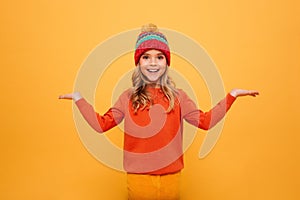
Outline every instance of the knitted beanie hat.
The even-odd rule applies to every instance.
[[[136,67],[139,62],[140,57],[147,51],[153,49],[161,51],[165,56],[167,61],[167,65],[170,66],[170,51],[166,37],[162,33],[158,31],[157,26],[153,24],[149,24],[142,27],[141,33],[140,33],[136,42],[134,58]]]

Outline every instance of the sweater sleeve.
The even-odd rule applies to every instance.
[[[101,115],[94,110],[93,106],[88,103],[84,98],[81,99],[75,102],[76,105],[84,118],[91,127],[96,131],[100,133],[102,133],[112,128],[118,124],[123,120],[124,116],[124,114],[122,110],[122,103],[120,99],[119,97],[119,99],[114,106],[107,111],[104,115]]]
[[[208,130],[213,127],[224,117],[226,113],[230,108],[233,103],[233,102],[237,99],[228,93],[224,99],[222,100],[209,111],[207,112],[202,112],[204,111],[198,109],[193,101],[183,92],[181,92],[180,96],[180,100],[181,112],[183,119],[184,119],[189,123],[195,126],[204,130]]]

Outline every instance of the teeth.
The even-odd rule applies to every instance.
[[[156,69],[147,69],[147,71],[152,72],[158,72],[160,70]]]

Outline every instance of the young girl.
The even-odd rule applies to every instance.
[[[61,95],[59,99],[69,99],[74,100],[81,113],[88,123],[97,131],[101,133],[106,131],[112,128],[118,124],[124,119],[124,168],[127,173],[128,193],[129,200],[152,200],[156,199],[171,200],[175,200],[180,198],[179,190],[180,172],[184,168],[182,142],[183,126],[183,119],[189,123],[204,130],[208,130],[219,122],[223,117],[237,97],[250,95],[253,96],[259,95],[257,91],[252,90],[234,89],[222,100],[208,112],[203,112],[197,108],[194,102],[180,89],[176,88],[168,74],[168,68],[170,65],[170,51],[166,37],[158,31],[156,25],[150,24],[143,27],[137,39],[134,57],[136,67],[132,77],[132,81],[133,87],[122,93],[114,106],[109,109],[104,115],[99,115],[87,101],[77,92],[69,94]]]

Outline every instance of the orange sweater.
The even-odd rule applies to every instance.
[[[178,90],[178,93],[174,108],[170,113],[164,113],[170,104],[167,99],[159,88],[149,88],[148,91],[151,95],[153,102],[153,106],[147,106],[144,110],[139,109],[134,115],[130,99],[131,89],[126,90],[119,98],[113,107],[108,110],[104,115],[100,115],[94,111],[93,107],[84,99],[77,100],[76,104],[83,116],[93,129],[101,133],[106,131],[112,128],[118,124],[124,119],[124,168],[128,173],[151,174],[165,174],[179,172],[184,167],[183,160],[182,140],[183,128],[183,119],[193,125],[202,129],[207,130],[217,124],[224,116],[236,98],[229,94],[212,109],[208,112],[203,112],[197,108],[194,102],[182,90]]]

